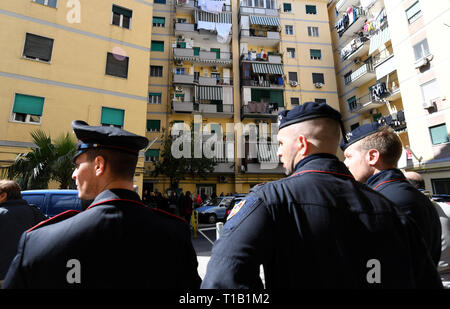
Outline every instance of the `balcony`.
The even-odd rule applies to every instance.
[[[362,29],[366,20],[366,12],[361,8],[354,7],[353,9],[355,10],[354,16],[352,21],[350,24],[346,24],[345,20],[346,19],[342,18],[335,24],[334,28],[337,30],[339,38],[340,38],[345,35],[347,37],[351,37],[355,35],[361,29]]]
[[[274,81],[266,80],[260,80],[262,81],[251,79],[245,79],[241,80],[241,85],[244,86],[248,86],[254,88],[267,88],[284,89],[284,85]]]
[[[386,104],[384,103],[386,102],[373,98],[369,93],[365,95],[364,96],[357,99],[349,106],[352,113],[356,113],[363,114],[374,108],[377,108],[382,106]]]
[[[267,63],[278,64],[282,64],[282,54],[271,54],[266,56],[268,57],[260,57],[261,53],[260,53],[249,51],[250,52],[241,54],[241,61],[244,62],[249,62],[256,61],[259,63]]]
[[[349,83],[351,83],[353,87],[358,87],[368,82],[376,77],[376,75],[370,63],[365,63],[367,64],[364,64],[351,74]]]
[[[369,44],[370,40],[368,38],[364,37],[358,37],[354,39],[341,50],[341,59],[342,61],[351,60],[364,55],[368,52],[369,48]]]
[[[337,12],[342,13],[346,11],[348,7],[352,6],[356,6],[359,4],[359,0],[339,0],[336,4],[336,6],[335,7]]]
[[[174,74],[173,77],[173,83],[176,84],[193,84],[194,82],[194,75],[182,74]]]
[[[192,102],[188,102],[172,101],[172,111],[176,112],[177,113],[189,113],[193,112],[194,108],[194,103]]]
[[[249,101],[248,104],[241,106],[241,119],[248,118],[276,118],[279,112],[283,111],[285,107],[279,107],[277,103],[258,102],[254,101]]]
[[[284,173],[284,170],[277,154],[278,146],[276,143],[265,142],[249,143],[247,140],[245,147],[245,157],[242,161],[246,173],[260,173],[273,174]]]
[[[249,29],[242,29],[240,33],[240,43],[247,43],[250,45],[254,45],[267,47],[271,47],[276,46],[280,41],[280,32],[278,31],[261,30]]]
[[[242,2],[241,2],[239,14],[240,12],[240,15],[255,15],[274,16],[279,16],[278,10],[274,8],[273,9],[244,6]]]
[[[234,114],[234,106],[231,104],[213,104],[201,103],[199,104],[195,103],[194,106],[194,112],[197,112],[202,114],[207,117],[218,118],[232,118]]]
[[[173,52],[174,60],[183,61],[187,61],[205,64],[206,65],[210,64],[211,65],[231,65],[232,61],[231,54],[230,52],[217,51],[195,50],[192,48],[174,48]]]
[[[185,32],[194,32],[195,30],[195,25],[190,23],[175,23],[175,35],[180,35],[184,33]]]

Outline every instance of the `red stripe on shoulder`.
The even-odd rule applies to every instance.
[[[385,181],[380,183],[374,187],[372,189],[374,190],[380,186],[386,183],[395,182],[395,181],[408,180],[405,178],[401,178],[403,179],[396,179]]]
[[[46,220],[42,221],[25,232],[28,233],[40,227],[59,222],[71,217],[81,212],[77,210],[67,210],[53,217]]]
[[[354,179],[353,175],[328,171],[314,170],[305,170],[296,173],[290,176],[291,177],[301,174],[306,173],[320,173],[331,174],[335,175],[348,177]]]
[[[170,213],[166,211],[159,209],[153,208],[151,209],[165,214],[179,219],[185,222],[188,222],[185,219],[178,216]]]

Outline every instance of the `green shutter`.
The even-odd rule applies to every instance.
[[[193,47],[194,55],[195,56],[199,56],[200,48],[201,47]]]
[[[220,49],[215,48],[211,48],[210,51],[212,52],[216,52],[216,59],[220,59]]]
[[[163,52],[164,50],[164,41],[151,41],[151,51]]]
[[[316,8],[316,6],[314,5],[306,5],[306,14],[315,14],[317,13]]]
[[[149,92],[149,96],[160,96],[160,98],[162,94],[161,93],[157,93]]]
[[[283,3],[283,8],[284,12],[291,11],[291,3]]]
[[[113,7],[112,11],[117,14],[126,16],[127,17],[131,18],[132,16],[132,11],[128,9],[113,5]]]
[[[44,98],[40,97],[26,95],[20,94],[16,94],[14,103],[13,112],[16,113],[28,114],[33,115],[42,116],[42,112],[44,103]]]
[[[317,58],[321,58],[321,50],[319,49],[320,50],[314,49],[310,49],[310,57],[313,58],[313,57]]]
[[[279,107],[284,107],[284,104],[283,91],[270,91],[270,97],[269,102],[272,103],[277,103]]]
[[[444,143],[449,142],[448,132],[445,124],[442,124],[434,127],[430,127],[429,129],[433,145],[440,144]]]
[[[161,121],[159,120],[147,120],[147,131],[160,131],[160,127]]]
[[[159,157],[159,154],[160,150],[158,149],[149,149],[145,152],[145,156],[148,157]]]
[[[118,125],[123,127],[124,117],[124,110],[112,108],[104,107],[102,107],[101,122],[101,124],[114,125]]]
[[[158,24],[166,25],[165,24],[165,18],[163,17],[153,17],[153,23]]]

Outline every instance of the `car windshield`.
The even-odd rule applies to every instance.
[[[220,203],[222,199],[223,198],[214,198],[210,200],[203,206],[215,206],[219,204],[220,204]]]

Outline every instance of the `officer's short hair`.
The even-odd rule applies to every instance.
[[[138,158],[137,156],[129,153],[107,149],[98,148],[100,149],[90,149],[86,152],[87,156],[87,160],[91,162],[98,156],[100,156],[104,158],[111,173],[115,177],[126,180],[133,180]]]
[[[402,143],[400,139],[391,127],[385,126],[381,126],[376,133],[372,134],[365,138],[361,140],[360,147],[362,150],[366,150],[374,149],[378,150],[381,156],[382,161],[386,164],[397,167],[397,163],[401,156],[402,152]]]
[[[0,181],[0,194],[5,193],[6,191],[7,196],[7,200],[21,199],[22,198],[21,193],[21,189],[19,185],[14,181],[5,179],[1,180]]]

